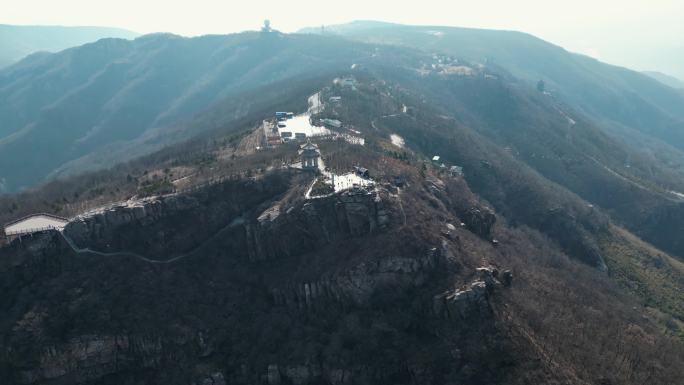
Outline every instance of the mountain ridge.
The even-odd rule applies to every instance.
[[[492,52],[506,53],[501,60],[485,60],[485,65],[532,85],[542,78],[547,80],[546,89],[560,99],[594,119],[606,132],[640,150],[644,156],[659,158],[674,168],[684,170],[684,134],[677,128],[684,125],[684,109],[680,108],[684,95],[642,75],[616,67],[605,66],[591,59],[575,55],[527,34],[518,32],[438,28],[447,35],[437,37],[428,33],[438,27],[403,26],[394,24],[358,22],[350,25],[366,30],[399,31],[397,36],[386,39],[379,35],[363,47],[343,37],[323,36],[315,38],[310,34],[262,34],[258,32],[188,38],[170,34],[150,34],[132,41],[104,40],[98,44],[85,46],[54,55],[36,55],[0,72],[0,100],[4,101],[5,109],[0,108],[0,117],[6,122],[0,129],[0,143],[21,141],[21,136],[59,132],[79,131],[77,136],[64,141],[63,148],[51,156],[58,165],[34,164],[33,177],[15,181],[11,171],[0,171],[9,191],[32,186],[62,172],[76,172],[78,159],[96,156],[101,145],[127,143],[151,129],[159,130],[176,124],[234,92],[284,79],[302,73],[319,71],[325,67],[313,53],[314,48],[336,47],[337,53],[327,49],[327,65],[340,69],[353,63],[373,60],[374,39],[386,52],[412,49],[401,61],[412,60],[420,56],[410,46],[411,41],[427,42],[416,48],[427,54],[451,51],[476,58],[478,64]],[[580,80],[565,77],[561,71],[534,63],[543,59],[550,63],[560,63],[577,73],[585,73]],[[172,52],[181,49],[197,51],[192,56],[213,63],[211,67],[199,65]],[[466,33],[447,45],[433,43],[449,38],[449,30]],[[72,118],[78,127],[60,128],[65,115],[78,114]],[[167,88],[157,94],[152,91],[153,83],[165,81]],[[100,98],[108,88],[111,100],[88,97],[86,92],[96,92]],[[508,37],[516,44],[487,40],[491,36]],[[74,73],[99,75],[88,83]],[[519,70],[524,60],[534,64],[535,70]],[[256,56],[241,55],[238,50],[250,50],[249,44],[259,45],[250,49]],[[17,155],[7,155],[2,163],[10,164]],[[87,62],[92,68],[79,68],[77,63]],[[549,68],[550,74],[539,74],[539,68]],[[172,76],[169,72],[182,70],[184,75]],[[406,29],[410,42],[401,42]],[[135,53],[135,49],[145,49],[152,53]],[[311,69],[296,63],[306,60]],[[400,48],[385,44],[393,42],[401,43]],[[605,79],[611,79],[609,87],[602,85]],[[588,84],[587,89],[577,88],[580,83]],[[516,53],[510,50],[519,47],[523,53]],[[60,101],[53,96],[67,94]],[[559,84],[569,84],[569,91]]]
[[[109,27],[87,26],[30,25],[18,25],[0,24],[0,41],[2,41],[3,50],[0,54],[0,68],[6,67],[31,54],[60,51],[64,49],[109,37],[130,39],[139,36],[138,33],[121,28]]]
[[[600,382],[670,385],[680,379],[684,349],[680,338],[684,313],[680,300],[684,271],[680,262],[622,229],[602,207],[594,207],[562,184],[550,180],[527,159],[519,145],[507,149],[497,120],[526,115],[526,97],[543,100],[536,108],[550,108],[529,137],[566,138],[567,123],[543,93],[493,77],[486,68],[475,76],[413,73],[412,68],[372,67],[348,70],[352,86],[343,86],[334,73],[322,84],[313,82],[291,101],[298,109],[315,92],[324,103],[313,119],[328,117],[344,122],[339,132],[364,136],[364,143],[314,137],[329,173],[348,173],[358,164],[368,169],[374,184],[310,198],[308,192],[323,175],[298,170],[297,142],[264,147],[264,127],[249,120],[241,128],[220,125],[232,115],[217,105],[202,122],[218,129],[200,141],[181,143],[112,170],[53,182],[49,187],[14,197],[23,211],[30,202],[65,211],[83,206],[62,235],[47,230],[0,248],[0,284],[7,294],[2,298],[0,374],[11,384],[65,382],[124,384],[140,382],[175,384],[229,383],[372,384],[470,383],[523,385],[532,383],[589,384]],[[547,154],[560,156],[571,148],[549,139]],[[124,200],[87,210],[88,199]],[[0,217],[13,210],[10,197],[0,198]],[[501,111],[501,115],[477,123],[482,111]],[[461,173],[447,171],[450,165],[462,165]],[[404,140],[400,147],[389,135],[400,135]],[[447,166],[429,160],[437,153]],[[487,90],[475,97],[467,90]],[[273,123],[272,113],[259,116]]]
[[[674,88],[684,89],[684,81],[681,80],[675,77],[661,72],[655,71],[641,71],[651,77],[659,81],[664,84]]]
[[[578,55],[526,33],[453,27],[411,26],[378,22],[354,22],[335,26],[326,26],[327,30],[348,38],[375,43],[398,44],[430,52],[440,52],[491,65],[498,65],[518,78],[535,85],[540,80],[545,81],[547,89],[579,108],[593,118],[612,120],[609,124],[634,128],[647,135],[653,135],[653,131],[662,130],[657,136],[662,141],[667,135],[678,138],[674,142],[680,149],[684,144],[684,139],[678,137],[679,127],[684,119],[684,95],[640,73],[621,67],[603,63],[583,55]],[[321,33],[317,28],[303,30],[312,33]],[[624,113],[632,110],[640,113]]]
[[[0,72],[0,100],[6,100],[0,114],[6,123],[0,130],[6,150],[0,152],[4,164],[10,164],[18,154],[12,154],[12,148],[21,151],[17,143],[34,146],[51,134],[49,145],[57,162],[71,161],[104,144],[117,140],[132,140],[150,129],[171,125],[204,109],[222,98],[289,77],[348,67],[357,55],[370,56],[369,46],[354,46],[321,38],[296,35],[290,37],[276,33],[248,32],[234,35],[187,38],[170,35],[150,35],[131,41],[105,40],[52,55],[29,59]],[[0,172],[13,189],[38,182],[55,169],[44,159],[33,159],[33,177],[10,174],[12,167]],[[71,67],[87,61],[88,67],[75,71]],[[195,55],[184,55],[182,50],[196,50]],[[69,119],[69,127],[60,127],[67,115]],[[23,178],[26,182],[12,181],[13,176]],[[341,63],[336,59],[348,55]],[[197,56],[209,61],[196,61]]]

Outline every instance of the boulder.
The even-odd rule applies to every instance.
[[[506,287],[510,287],[512,283],[513,276],[511,271],[509,270],[505,270],[502,275],[502,279],[501,280],[502,284]]]
[[[476,269],[479,279],[485,282],[486,286],[488,290],[493,290],[494,286],[501,283],[497,280],[499,273],[498,269],[492,266],[481,267]]]
[[[479,313],[487,308],[488,304],[487,299],[487,289],[485,281],[475,281],[470,284],[468,288],[463,290],[456,290],[451,294],[446,297],[446,305],[448,312],[448,317],[452,319],[466,319],[472,314]]]
[[[492,210],[483,206],[483,208],[471,207],[463,216],[463,220],[467,228],[472,232],[484,239],[489,239],[491,235],[491,231],[496,221],[496,217]]]

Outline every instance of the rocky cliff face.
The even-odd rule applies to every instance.
[[[160,338],[120,335],[116,336],[106,335],[84,335],[72,339],[64,343],[44,346],[40,353],[36,367],[24,370],[20,374],[20,382],[26,384],[42,383],[46,381],[52,381],[63,384],[76,383],[99,379],[127,367],[148,368],[158,365],[162,352],[162,344]]]
[[[129,251],[161,259],[168,259],[182,252],[191,250],[211,235],[228,226],[244,227],[244,240],[238,232],[230,235],[238,249],[246,248],[250,260],[256,261],[301,254],[340,238],[361,236],[374,233],[387,228],[391,221],[391,212],[385,205],[381,192],[357,189],[319,199],[297,200],[288,207],[281,207],[281,203],[277,202],[261,213],[254,212],[257,203],[264,203],[276,197],[280,187],[265,187],[265,183],[242,183],[242,191],[239,195],[228,186],[213,187],[217,192],[203,192],[186,195],[172,195],[119,204],[79,216],[65,227],[64,233],[79,247],[105,252]]]
[[[485,266],[477,269],[478,278],[462,288],[439,294],[433,297],[433,312],[437,317],[455,320],[465,320],[472,317],[487,317],[491,316],[491,311],[488,300],[490,295],[498,288],[511,286],[512,276],[511,271],[505,270],[499,278],[499,270],[491,266]]]
[[[180,385],[269,384],[443,383],[443,379],[455,373],[467,381],[493,362],[488,352],[500,352],[501,344],[497,338],[476,341],[492,348],[485,353],[465,347],[457,352],[448,347],[482,335],[497,336],[489,306],[493,291],[484,275],[454,290],[448,274],[466,268],[454,261],[465,251],[437,232],[433,237],[417,232],[395,233],[403,221],[387,192],[358,190],[319,199],[286,201],[287,179],[266,181],[242,181],[183,196],[170,196],[94,212],[68,225],[65,231],[79,246],[104,251],[130,250],[163,260],[188,250],[199,250],[190,257],[167,264],[157,264],[124,255],[113,257],[74,253],[60,235],[51,231],[0,250],[0,305],[6,315],[0,321],[5,331],[0,342],[0,373],[11,384],[137,384],[142,377],[147,383]],[[473,242],[489,243],[455,226],[452,231]],[[441,311],[435,310],[437,293],[447,293],[441,297]],[[424,349],[440,353],[426,355]]]
[[[192,251],[204,243],[220,231],[229,227],[239,225],[245,219],[253,215],[252,210],[259,205],[268,202],[284,192],[288,186],[286,175],[280,175],[276,173],[258,181],[245,180],[231,181],[186,194],[172,195],[127,202],[102,209],[80,216],[66,226],[63,232],[79,247],[105,252],[115,252],[126,251],[136,253],[154,259],[165,260]]]
[[[288,286],[275,288],[271,290],[273,298],[275,304],[302,311],[314,311],[332,303],[362,306],[369,306],[374,295],[379,292],[385,290],[399,291],[423,286],[435,273],[442,260],[438,249],[434,248],[414,258],[400,257],[386,257],[375,261],[363,262],[349,269],[322,277],[315,281],[302,283],[292,283]]]
[[[142,227],[148,227],[166,218],[182,212],[200,208],[198,198],[187,195],[172,195],[162,197],[140,200],[135,200],[115,205],[85,214],[77,217],[65,227],[64,233],[80,245],[89,244],[95,246],[101,246],[114,240],[121,227],[135,225]]]
[[[301,254],[340,238],[350,236],[360,236],[374,233],[388,227],[391,222],[391,213],[385,203],[388,199],[381,199],[386,193],[361,189],[356,189],[327,197],[297,202],[289,207],[281,207],[280,202],[265,211],[254,220],[245,225],[250,259],[256,261]]]

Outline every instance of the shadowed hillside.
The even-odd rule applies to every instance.
[[[544,177],[481,134],[435,112],[429,105],[411,104],[407,86],[357,71],[354,89],[326,81],[319,90],[325,101],[330,94],[342,97],[338,104],[327,104],[317,115],[338,118],[365,137],[365,146],[341,140],[316,140],[330,172],[343,173],[357,163],[367,167],[376,186],[307,200],[304,193],[317,176],[281,165],[296,158],[297,144],[248,150],[261,127],[247,126],[242,136],[221,126],[203,140],[184,143],[107,172],[70,178],[21,195],[24,199],[99,180],[89,195],[148,195],[148,199],[86,212],[69,223],[63,233],[44,232],[0,248],[3,335],[0,373],[10,384],[53,383],[118,384],[290,383],[295,384],[515,384],[672,383],[682,376],[681,307],[676,305],[683,272],[676,261],[613,225],[601,208],[589,208],[581,198]],[[184,179],[198,183],[216,174],[233,176],[220,182],[174,194],[151,190],[149,182],[174,183]],[[451,174],[427,159],[437,150],[448,164],[462,164],[466,176]],[[661,260],[644,275],[635,274],[633,264]],[[405,148],[390,143],[388,132],[403,135]],[[70,206],[94,196],[79,196]],[[219,107],[208,115],[221,119]]]

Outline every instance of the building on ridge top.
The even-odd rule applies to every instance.
[[[301,157],[302,170],[310,170],[317,171],[319,167],[318,162],[320,155],[320,151],[317,145],[311,142],[308,138],[307,142],[301,145],[300,148],[299,153]]]
[[[327,119],[322,119],[321,122],[326,126],[337,128],[339,128],[342,126],[342,122],[340,120],[334,119],[329,119],[325,118]]]

